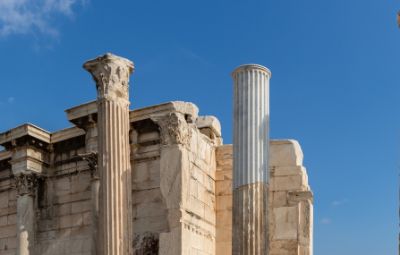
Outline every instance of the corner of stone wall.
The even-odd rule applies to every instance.
[[[216,193],[216,255],[228,255],[232,254],[232,189],[233,149],[232,145],[221,145],[216,148],[216,176],[215,174]]]
[[[269,194],[269,255],[291,254],[312,255],[313,195],[309,186],[307,172],[303,165],[303,153],[298,142],[294,140],[276,140],[271,141],[270,152]]]

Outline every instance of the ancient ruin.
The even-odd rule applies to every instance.
[[[49,132],[31,124],[19,126],[0,134],[0,145],[5,148],[0,153],[0,255],[98,255],[148,255],[152,254],[173,255],[228,255],[233,254],[312,255],[313,197],[303,163],[303,154],[298,142],[293,140],[268,140],[269,88],[270,71],[258,65],[244,65],[235,70],[233,76],[235,90],[234,145],[224,145],[219,120],[212,116],[199,116],[197,107],[193,103],[174,101],[129,111],[129,78],[135,67],[131,61],[111,54],[107,54],[84,64],[84,68],[93,76],[97,90],[97,100],[68,109],[65,114],[73,126],[56,132]]]

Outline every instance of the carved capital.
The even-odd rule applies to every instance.
[[[127,59],[108,53],[104,55],[92,60],[87,61],[83,66],[92,76],[96,83],[97,90],[99,99],[104,99],[113,100],[124,99],[125,101],[129,100],[129,78],[134,69],[133,63]]]
[[[32,173],[20,173],[22,174],[15,175],[14,178],[18,196],[28,195],[33,196],[35,195],[37,186],[38,186],[38,177],[36,174]]]
[[[167,115],[161,116],[152,116],[151,119],[159,125],[160,133],[161,144],[166,145],[177,144],[181,144],[185,145],[189,143],[191,136],[191,132],[190,128],[185,119],[183,115],[172,112]]]
[[[97,179],[99,178],[98,169],[98,154],[94,152],[90,152],[90,153],[83,154],[79,154],[80,157],[87,162],[93,179]]]

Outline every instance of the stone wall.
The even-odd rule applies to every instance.
[[[9,255],[14,255],[16,251],[16,191],[13,187],[13,181],[11,178],[11,167],[8,162],[11,158],[11,154],[5,153],[0,152],[0,254]]]
[[[215,254],[215,158],[214,143],[215,135],[207,130],[198,128],[194,121],[197,117],[197,108],[193,105],[175,102],[168,106],[162,106],[137,111],[132,123],[133,129],[131,150],[133,154],[132,159],[133,179],[133,210],[134,250],[135,254],[171,254]],[[164,110],[173,107],[168,111]]]
[[[217,224],[216,249],[216,254],[221,255],[228,255],[232,254],[232,184],[232,174],[233,164],[232,145],[224,145],[217,147],[216,153],[217,158],[216,179],[216,197],[217,203],[216,210]]]
[[[91,198],[90,181],[91,177],[88,165],[77,155],[85,153],[84,141],[84,137],[74,138],[76,146],[71,141],[67,141],[54,144],[54,152],[51,153],[53,160],[51,164],[54,167],[49,169],[47,177],[41,186],[42,191],[37,195],[38,219],[36,241],[36,254],[51,255],[56,254],[65,255],[63,254],[89,255],[91,251]]]
[[[132,174],[132,218],[133,234],[131,243],[134,255],[152,254],[175,255],[179,254],[192,255],[232,255],[232,145],[222,145],[220,126],[218,120],[210,116],[197,117],[198,108],[193,104],[181,102],[172,102],[133,111],[130,115],[131,130],[130,143]],[[76,127],[50,133],[28,124],[0,134],[0,142],[7,150],[0,152],[0,254],[15,254],[17,247],[17,196],[14,176],[21,172],[34,172],[38,177],[38,183],[33,195],[35,220],[34,253],[44,255],[95,255],[96,209],[96,168],[87,157],[97,151],[96,104],[92,102],[67,110],[68,118]],[[312,194],[308,185],[306,172],[302,164],[303,155],[297,142],[290,140],[271,141],[270,157],[269,216],[270,255],[312,255]]]
[[[312,193],[309,186],[307,174],[303,165],[303,154],[297,141],[291,140],[272,140],[270,144],[269,189],[268,194],[269,200],[268,211],[269,233],[269,255],[312,255],[312,242],[313,216]],[[232,231],[232,145],[225,145],[217,148],[216,190],[217,200],[217,232],[216,255],[231,255],[232,241],[231,237]]]

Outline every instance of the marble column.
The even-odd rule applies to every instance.
[[[34,253],[35,229],[35,209],[34,205],[37,185],[37,178],[35,174],[31,173],[21,173],[15,176],[15,182],[17,190],[17,223],[16,221],[17,229],[17,255],[31,255]]]
[[[262,66],[253,64],[239,66],[232,74],[234,85],[234,128],[233,147],[234,153],[233,196],[233,249],[232,251],[234,255],[263,255],[268,254],[267,249],[268,245],[267,224],[267,203],[268,161],[269,135],[269,81],[271,74],[269,70]]]
[[[84,68],[91,73],[96,83],[97,89],[98,119],[98,168],[100,181],[99,202],[98,245],[98,255],[124,255],[131,254],[132,219],[131,217],[131,178],[129,136],[129,79],[134,67],[132,62],[126,59],[107,53],[105,55],[89,61],[84,64]]]

